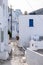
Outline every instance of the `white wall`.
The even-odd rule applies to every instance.
[[[14,11],[12,8],[12,38],[16,38],[16,36],[20,33],[16,32],[19,31],[19,19],[18,21],[19,14],[20,16],[22,14],[21,10],[18,9]],[[8,27],[11,32],[11,16],[7,17],[10,19],[8,23],[9,23],[9,26]],[[11,13],[11,11],[7,12],[10,13]],[[10,9],[10,8],[9,7],[9,9]]]
[[[8,0],[3,0],[3,7],[4,5],[3,12],[3,16],[4,28],[5,29],[4,32],[5,30],[4,36],[5,40],[5,44],[8,44]]]
[[[5,48],[9,46],[8,44],[9,40],[8,42],[8,0],[3,0],[1,1],[2,3],[0,6],[0,59],[5,60],[7,59],[9,55],[7,50],[10,50]],[[4,57],[5,57],[5,58],[4,59]]]
[[[43,36],[43,15],[21,15],[19,18],[19,38],[20,36],[19,44],[20,46],[27,45],[25,44],[29,42],[29,38],[34,35],[36,35]],[[34,27],[29,27],[29,19],[34,19]]]
[[[13,23],[12,24],[12,38],[16,38],[17,34],[16,26],[16,22],[15,22]]]
[[[15,37],[20,34],[18,32],[19,30],[19,18],[18,20],[19,15],[23,15],[22,14],[21,10],[17,9],[14,11],[12,11],[12,21],[13,23],[12,24],[15,29],[15,31],[13,28],[12,33],[12,37],[15,38],[17,38]]]
[[[3,12],[2,14],[3,10],[0,5],[0,24],[1,22],[0,27],[3,23]]]
[[[17,33],[16,29],[17,17],[14,10],[12,10],[12,38],[16,38]]]
[[[8,0],[2,0],[2,5],[0,7],[0,24],[1,22],[0,27],[2,30],[3,32],[4,30],[4,42],[2,43],[8,44]],[[3,6],[4,6],[4,7],[3,8]]]

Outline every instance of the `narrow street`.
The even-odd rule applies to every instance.
[[[27,65],[25,56],[24,55],[23,51],[19,49],[17,45],[17,41],[13,41],[11,42],[12,48],[12,58],[11,56],[10,60],[2,61],[1,60],[0,65]]]

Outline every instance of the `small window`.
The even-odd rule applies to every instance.
[[[4,33],[5,32],[1,31],[1,42],[5,41],[4,40]]]
[[[19,23],[16,24],[16,30],[18,34],[19,32]]]
[[[4,40],[4,31],[2,31],[1,27],[0,30],[0,42],[3,42]]]
[[[29,27],[33,27],[35,25],[33,23],[33,19],[29,19]]]

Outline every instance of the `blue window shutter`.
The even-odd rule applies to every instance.
[[[34,26],[33,19],[29,19],[29,27],[33,27]]]

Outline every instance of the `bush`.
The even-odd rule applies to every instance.
[[[11,32],[8,30],[9,37],[11,38],[12,36]]]

